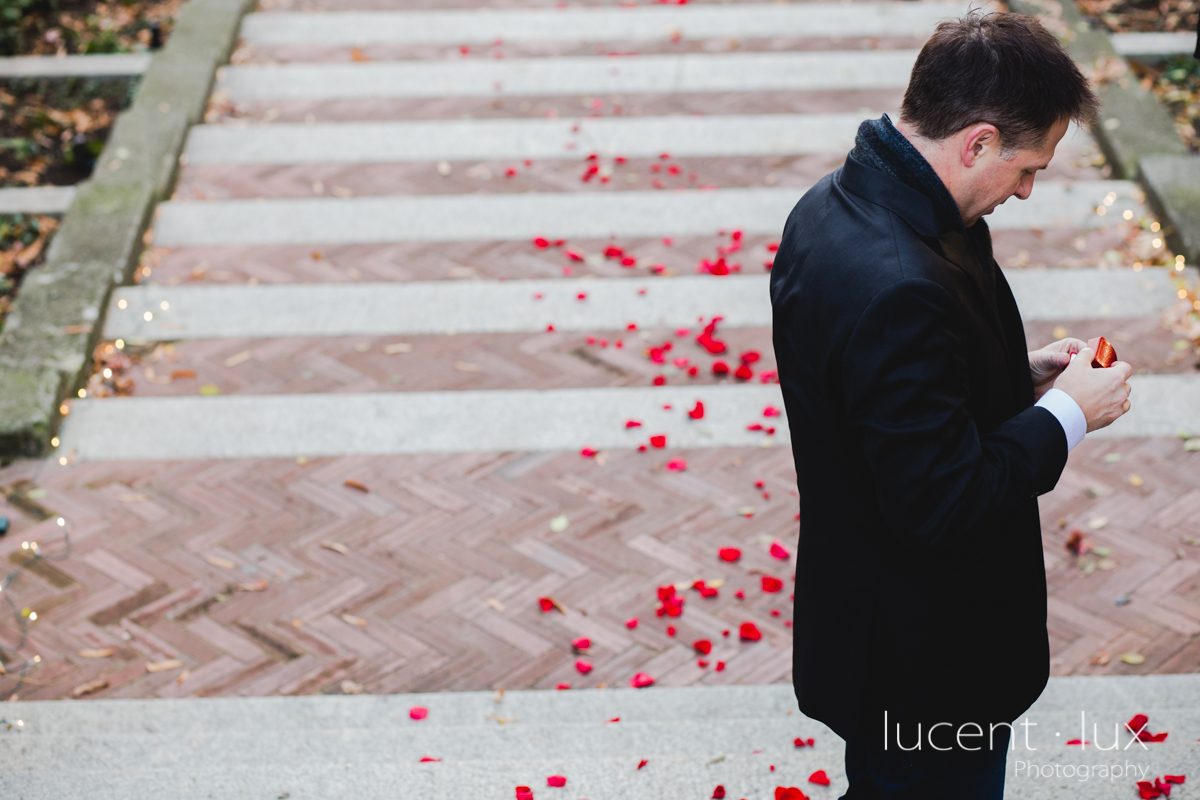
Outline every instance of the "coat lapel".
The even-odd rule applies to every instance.
[[[948,231],[940,233],[938,240],[946,258],[965,272],[971,279],[988,311],[988,320],[1000,340],[1007,357],[1011,358],[1008,338],[998,310],[995,281],[991,273],[985,270],[979,259],[972,242],[960,231]],[[976,235],[989,236],[986,226]],[[982,220],[976,225],[985,225]],[[990,247],[987,254],[990,259]],[[998,270],[998,266],[993,267]]]

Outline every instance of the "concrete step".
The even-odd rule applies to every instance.
[[[786,188],[498,194],[212,201],[172,201],[159,205],[153,243],[165,247],[325,243],[340,244],[416,241],[517,241],[540,236],[571,239],[588,238],[710,235],[720,230],[740,229],[749,234],[779,235],[803,189]],[[1144,213],[1141,191],[1129,181],[1041,181],[1028,201],[1012,200],[987,218],[991,229],[1095,228],[1120,223],[1126,209],[1136,218]]]
[[[722,316],[725,327],[770,327],[769,275],[752,275],[526,280],[204,286],[139,285],[115,291],[104,327],[104,338],[136,342],[229,338],[262,338],[303,336],[398,335],[541,332],[551,323],[559,331],[624,330],[627,326],[693,328],[698,317]],[[1135,318],[1156,316],[1177,301],[1171,273],[1166,269],[1082,269],[1078,270],[1011,270],[1006,275],[1026,321],[1063,321],[1104,318]]]
[[[964,13],[970,6],[960,3],[930,2],[859,2],[852,5],[816,2],[790,5],[754,3],[627,7],[566,7],[555,9],[466,9],[308,13],[267,12],[247,15],[240,31],[244,41],[255,46],[364,46],[382,44],[492,44],[497,38],[507,43],[570,41],[595,42],[646,42],[668,40],[674,34],[685,40],[739,38],[806,38],[866,36],[927,36],[940,20]]]
[[[1195,51],[1197,33],[1191,32],[1178,32],[1174,33],[1158,32],[1130,32],[1109,35],[1114,47],[1119,54],[1128,58],[1158,60],[1175,55],[1189,55]]]
[[[77,189],[72,186],[45,186],[43,187],[13,187],[0,189],[0,214],[61,214],[65,212],[73,200]]]
[[[720,157],[770,155],[799,155],[850,151],[860,121],[880,114],[864,112],[837,114],[777,114],[683,117],[440,120],[395,122],[352,122],[247,126],[234,123],[196,126],[191,131],[185,152],[187,164],[250,164],[371,163],[444,160],[557,159],[580,160],[589,153],[647,159],[668,151],[673,157]]]
[[[117,77],[140,75],[147,70],[153,57],[151,53],[131,53],[127,54],[104,54],[57,56],[12,56],[0,58],[0,78],[22,78]]]
[[[762,52],[604,57],[473,59],[458,61],[409,61],[350,63],[243,65],[221,68],[216,90],[235,102],[258,100],[287,100],[533,96],[837,90],[905,88],[917,50],[878,50],[766,53]]]
[[[298,457],[473,452],[607,450],[634,449],[656,434],[666,434],[668,449],[650,457],[667,461],[689,448],[772,446],[789,442],[785,417],[761,419],[765,406],[782,407],[778,385],[737,385],[487,391],[303,394],[123,398],[73,401],[61,434],[62,461]],[[1166,437],[1200,432],[1200,375],[1139,375],[1131,378],[1133,409],[1114,424],[1090,435],[1094,437]],[[693,422],[685,414],[699,399],[706,407],[705,419]],[[775,426],[774,437],[745,429],[753,421]],[[626,429],[628,419],[643,420],[645,427]]]

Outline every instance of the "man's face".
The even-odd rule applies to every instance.
[[[1015,151],[1010,158],[1003,158],[998,147],[994,146],[984,148],[970,173],[969,200],[963,214],[965,225],[969,227],[981,217],[991,213],[1000,205],[1013,196],[1023,200],[1030,196],[1037,172],[1048,166],[1060,141],[1068,128],[1068,120],[1063,120],[1050,129],[1040,147]]]

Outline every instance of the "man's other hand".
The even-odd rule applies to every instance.
[[[1065,338],[1050,344],[1040,349],[1028,353],[1031,374],[1034,386],[1035,401],[1041,398],[1044,393],[1055,386],[1055,381],[1070,362],[1072,355],[1078,353],[1088,346],[1083,340],[1072,338]]]
[[[1132,373],[1132,367],[1128,362],[1118,361],[1108,368],[1095,368],[1091,366],[1095,350],[1086,346],[1074,357],[1055,382],[1054,387],[1066,393],[1078,404],[1086,419],[1088,432],[1106,427],[1129,410],[1131,405],[1128,399],[1131,389],[1127,381]]]

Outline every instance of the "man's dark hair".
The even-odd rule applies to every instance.
[[[941,23],[917,56],[901,109],[901,119],[912,125],[922,137],[936,141],[944,139],[973,124],[986,121],[998,128],[1004,152],[1039,147],[1054,124],[1066,119],[1087,125],[1094,120],[1099,104],[1086,79],[1056,38],[1032,17],[1007,13],[985,13],[975,10],[960,19]]]

